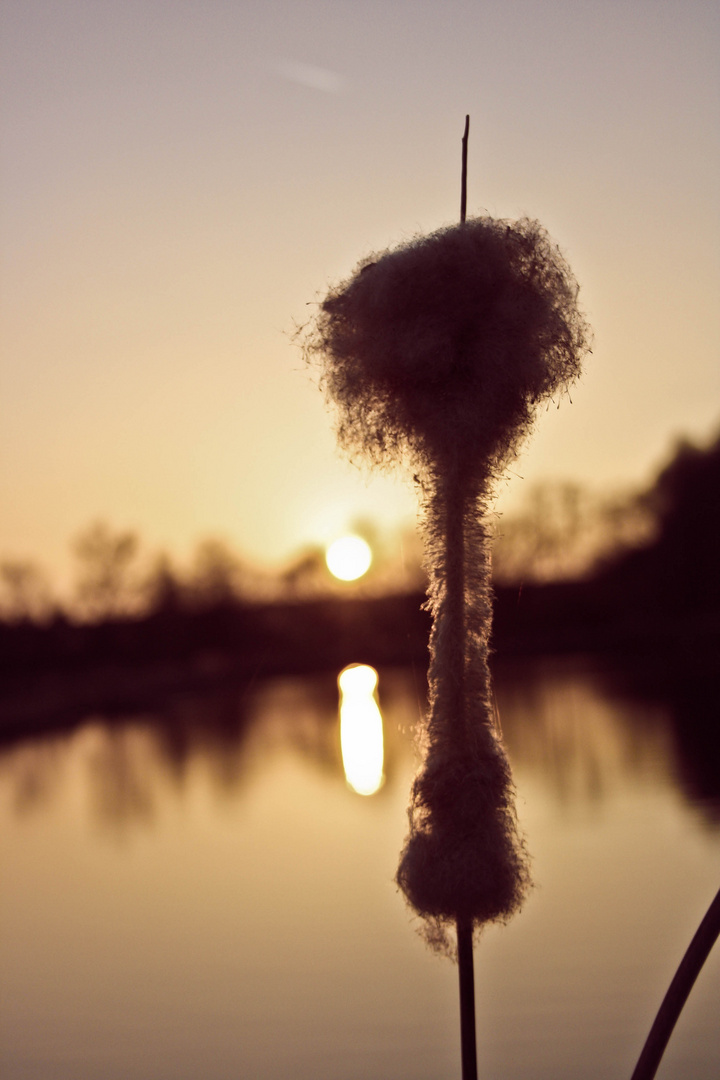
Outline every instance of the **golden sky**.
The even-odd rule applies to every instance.
[[[500,496],[507,509],[539,478],[573,479],[600,488],[645,483],[680,434],[708,438],[720,422],[720,364],[718,354],[720,123],[718,6],[701,0],[634,1],[306,0],[4,0],[0,73],[2,135],[1,220],[2,347],[0,451],[0,558],[28,556],[62,572],[70,539],[95,518],[138,530],[146,542],[183,557],[203,537],[220,536],[255,561],[280,562],[306,542],[326,542],[360,515],[386,526],[415,517],[415,495],[404,481],[370,479],[336,454],[331,420],[291,338],[330,284],[348,275],[363,255],[458,219],[460,146],[465,113],[471,114],[468,213],[538,217],[563,249],[581,284],[581,298],[595,332],[594,352],[571,399],[541,415],[534,438]]]

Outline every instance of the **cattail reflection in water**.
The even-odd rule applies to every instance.
[[[382,717],[376,697],[379,673],[369,665],[352,664],[343,669],[338,678],[338,685],[341,693],[340,712],[340,732],[343,766],[348,784],[358,794],[371,795],[377,792],[384,782],[384,750]]]

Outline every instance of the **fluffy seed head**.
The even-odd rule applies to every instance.
[[[588,349],[589,331],[577,305],[578,286],[566,261],[540,224],[527,218],[512,223],[483,216],[415,239],[405,245],[365,259],[349,279],[331,290],[323,302],[305,348],[310,358],[320,359],[326,393],[339,407],[338,440],[352,454],[358,451],[380,465],[410,456],[412,467],[477,476],[492,476],[516,454],[539,402],[564,389],[579,374],[582,357]]]

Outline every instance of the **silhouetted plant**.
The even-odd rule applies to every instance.
[[[321,364],[323,387],[338,409],[337,435],[342,448],[383,467],[399,462],[411,466],[420,490],[430,582],[428,605],[434,616],[430,671],[430,714],[424,736],[425,762],[413,786],[409,833],[397,878],[410,903],[427,921],[429,939],[441,948],[449,948],[447,925],[476,926],[507,918],[519,907],[529,881],[526,856],[517,833],[510,769],[495,726],[487,660],[491,613],[489,553],[484,519],[495,481],[517,453],[541,401],[561,392],[579,375],[581,359],[588,349],[589,331],[577,305],[578,287],[564,258],[538,222],[477,218],[363,260],[351,278],[330,290],[305,341],[308,358]]]

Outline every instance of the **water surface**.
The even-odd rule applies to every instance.
[[[118,718],[87,716],[72,731],[19,743],[0,752],[2,1068],[4,1080],[374,1080],[438,1080],[460,1076],[456,968],[428,951],[392,880],[405,831],[408,792],[415,765],[411,730],[423,705],[421,674],[381,670],[378,693],[385,733],[384,782],[376,794],[362,797],[348,785],[342,768],[336,674],[173,698],[161,711]],[[532,856],[535,887],[522,913],[508,927],[487,929],[475,952],[480,1076],[497,1080],[629,1077],[666,986],[720,882],[720,782],[715,735],[682,695],[670,697],[651,678],[634,687],[623,674],[576,662],[502,667],[495,678],[499,714],[515,772],[521,821]],[[714,1080],[720,1073],[720,951],[716,946],[697,983],[658,1073],[661,1080]]]

